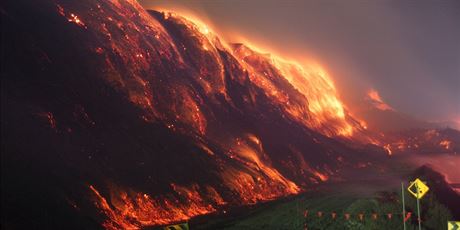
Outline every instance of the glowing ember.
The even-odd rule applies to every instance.
[[[108,219],[102,225],[107,229],[139,229],[145,226],[161,225],[189,219],[194,216],[206,214],[217,210],[210,204],[205,202],[202,197],[198,192],[199,188],[196,184],[189,188],[171,184],[171,186],[177,194],[177,199],[166,198],[162,199],[153,199],[147,194],[139,193],[132,191],[128,191],[112,188],[110,199],[105,198],[94,186],[90,185],[89,188],[95,196],[95,204],[99,209]],[[226,204],[213,187],[206,187],[208,195],[206,199],[214,201],[215,204],[220,205]]]
[[[62,16],[66,17],[69,23],[70,22],[75,23],[77,25],[84,28],[87,28],[85,24],[76,14],[72,13],[67,14],[65,11],[65,10],[61,5],[57,5],[58,13]]]
[[[443,147],[447,150],[451,149],[452,142],[448,140],[443,140],[438,144]]]
[[[86,28],[85,24],[80,20],[78,16],[72,13],[71,13],[69,18],[68,19],[69,22],[72,22],[82,27],[85,27]]]
[[[293,194],[298,193],[300,190],[297,185],[280,174],[277,170],[270,166],[269,162],[266,162],[261,159],[265,158],[265,154],[263,151],[262,143],[260,141],[255,135],[250,134],[245,138],[237,138],[233,146],[228,153],[232,156],[231,157],[241,162],[251,168],[257,171],[261,171],[267,178],[269,182],[273,182],[284,187],[284,191],[288,193]],[[254,188],[256,181],[245,179],[248,181],[246,183],[252,188]],[[257,180],[257,184],[267,183],[261,180],[261,178]],[[279,196],[281,194],[272,194],[273,197]],[[256,145],[254,147],[251,147],[251,142]],[[239,177],[245,177],[244,175],[240,174]],[[273,193],[275,191],[269,191]]]
[[[316,175],[322,182],[323,180],[323,182],[328,180],[328,176],[317,171],[314,171],[314,175]]]
[[[376,144],[386,149],[388,153],[416,152],[423,152],[427,153],[440,152],[445,152],[456,153],[455,141],[453,141],[449,135],[442,131],[432,129],[434,130],[420,131],[411,131],[394,134],[390,136],[382,138],[384,143],[378,142]]]
[[[376,90],[372,89],[368,91],[367,98],[368,99],[371,101],[375,108],[376,108],[383,111],[388,110],[394,110],[393,108],[384,102],[381,98],[379,94]]]
[[[108,229],[133,229],[181,221],[212,212],[229,203],[247,204],[299,193],[302,189],[273,164],[264,147],[265,140],[251,133],[225,131],[215,120],[221,111],[233,110],[239,112],[246,112],[245,107],[267,106],[271,110],[280,111],[283,119],[328,136],[352,137],[365,123],[354,120],[348,113],[339,97],[333,81],[322,67],[311,63],[300,63],[272,55],[263,54],[243,45],[230,45],[220,40],[208,26],[194,19],[182,17],[170,12],[165,12],[151,15],[143,10],[130,12],[122,1],[114,1],[113,6],[118,14],[107,15],[97,20],[86,15],[67,14],[61,6],[57,11],[70,22],[92,29],[95,37],[104,42],[87,48],[104,62],[103,77],[115,90],[123,93],[129,102],[141,111],[139,117],[144,122],[159,122],[172,132],[178,132],[195,140],[196,147],[204,152],[203,156],[218,160],[219,171],[215,172],[220,184],[206,185],[189,184],[185,186],[170,182],[170,191],[154,196],[125,188],[109,188],[109,194],[104,195],[93,186],[89,186],[98,208],[107,218],[103,225]],[[314,183],[326,182],[335,172],[326,166],[312,167],[298,154],[302,162],[300,172]],[[242,87],[248,90],[240,95],[232,95],[232,87]],[[222,189],[231,192],[233,201],[223,194]],[[250,114],[257,118],[265,114]],[[175,33],[170,33],[169,28],[174,28]],[[134,7],[141,7],[133,0]],[[259,98],[268,99],[259,103]],[[315,140],[318,145],[322,140]]]
[[[39,117],[44,118],[49,125],[50,128],[55,129],[56,129],[57,125],[56,127],[56,121],[54,116],[53,113],[49,112],[42,112],[37,114]]]
[[[346,136],[352,136],[354,129],[353,125],[348,121],[343,104],[338,97],[333,81],[329,78],[324,70],[318,66],[313,64],[304,66],[294,61],[289,61],[274,55],[266,55],[256,52],[257,48],[252,48],[242,45],[237,45],[234,54],[242,60],[241,64],[248,70],[250,78],[255,84],[265,90],[266,94],[272,98],[276,102],[294,119],[309,127],[329,136],[341,135]],[[285,80],[297,91],[295,92],[288,91],[276,85],[277,82]],[[330,128],[323,128],[327,126]]]
[[[387,152],[389,156],[390,154],[390,157],[393,153],[391,149],[391,146],[388,144],[384,146],[384,148]]]

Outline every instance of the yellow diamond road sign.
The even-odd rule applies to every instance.
[[[415,181],[411,182],[411,183],[408,188],[408,190],[412,195],[418,199],[420,199],[429,191],[429,187],[419,179],[417,178]]]
[[[188,223],[184,223],[180,224],[170,225],[163,228],[165,230],[189,230],[189,228]]]
[[[448,221],[448,230],[460,230],[460,221]]]

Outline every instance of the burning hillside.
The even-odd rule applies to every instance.
[[[447,129],[420,129],[389,133],[383,138],[387,144],[385,146],[387,150],[393,153],[413,153],[438,154],[445,153],[456,154],[460,152],[460,148],[458,145],[460,142],[460,132],[453,129],[445,128]]]
[[[2,139],[2,182],[8,185],[2,204],[7,224],[23,227],[20,216],[36,216],[39,227],[49,219],[46,210],[63,219],[53,222],[51,228],[62,228],[70,223],[79,228],[90,228],[101,225],[108,229],[133,229],[170,223],[221,210],[229,206],[252,204],[298,193],[324,181],[345,179],[339,174],[344,167],[353,167],[362,160],[363,148],[356,149],[347,144],[368,138],[363,127],[348,112],[338,96],[334,83],[323,69],[314,65],[302,64],[272,55],[263,54],[243,44],[227,44],[204,25],[170,12],[145,11],[136,1],[46,1],[7,1],[1,5],[2,21],[8,36],[4,39],[6,60],[2,72]]]

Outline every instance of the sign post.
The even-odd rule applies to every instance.
[[[411,182],[411,183],[408,188],[408,190],[417,200],[417,208],[418,220],[419,230],[421,230],[421,226],[420,207],[420,199],[428,192],[429,188],[426,184],[419,179],[417,178],[415,181]]]
[[[460,221],[448,221],[448,230],[460,230]]]
[[[421,224],[420,209],[420,198],[417,198],[417,206],[418,218],[418,222],[419,230],[421,230]],[[417,190],[416,189],[418,195],[420,192],[419,186],[416,183],[415,186]]]
[[[189,228],[188,223],[182,223],[180,224],[170,225],[163,228],[163,230],[189,230]]]
[[[406,223],[404,216],[405,218],[405,201],[404,188],[404,184],[402,181],[401,185],[401,189],[402,193],[401,192],[402,200],[402,212],[403,216],[402,214],[403,218],[402,218],[403,220],[403,229],[406,230],[406,225],[405,221]]]

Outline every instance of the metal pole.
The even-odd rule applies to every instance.
[[[419,189],[417,184],[415,184],[417,191],[417,206],[418,218],[418,222],[419,230],[421,230],[421,225],[420,210],[420,204],[419,199],[420,201],[419,196],[420,196],[419,193]]]
[[[301,208],[299,207],[300,201],[299,203],[300,198],[300,196],[298,201],[297,199],[297,211],[299,214],[299,229],[303,230],[305,228],[303,228],[305,220],[304,219],[303,212],[303,208]]]
[[[403,219],[402,217],[403,221],[403,229],[406,230],[405,217],[405,204],[404,189],[404,184],[402,181],[401,185],[402,197],[402,207]]]
[[[300,201],[296,200],[296,212],[299,216],[299,202]],[[301,218],[299,218],[298,222],[297,220],[298,223],[296,224],[299,224],[301,226],[299,223],[300,223]],[[301,230],[301,227],[300,228]]]

